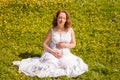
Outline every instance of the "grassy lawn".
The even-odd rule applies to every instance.
[[[120,0],[0,0],[0,80],[120,80]],[[19,74],[18,71],[18,67],[15,66],[11,63],[15,60],[20,60],[24,58],[32,57],[36,56],[40,57],[42,55],[43,51],[42,42],[44,37],[48,30],[48,29],[52,27],[52,21],[54,13],[59,9],[63,9],[67,10],[70,14],[73,29],[74,29],[76,35],[76,39],[77,43],[76,48],[72,49],[71,50],[72,53],[80,57],[87,63],[89,67],[89,71],[81,75],[76,78],[69,78],[65,76],[63,76],[56,78],[46,78],[30,77],[23,74]]]

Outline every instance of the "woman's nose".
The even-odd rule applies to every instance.
[[[61,21],[63,21],[63,18],[61,18]]]
[[[59,20],[62,21],[62,18]]]

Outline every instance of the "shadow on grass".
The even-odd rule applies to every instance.
[[[20,53],[19,56],[19,57],[24,58],[37,57],[42,57],[40,56],[42,55],[33,53],[25,52],[24,53]]]

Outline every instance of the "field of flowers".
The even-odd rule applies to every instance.
[[[120,80],[120,0],[0,0],[0,80]],[[87,63],[89,67],[89,71],[84,74],[81,75],[76,78],[69,78],[65,76],[60,77],[56,78],[43,78],[43,79],[36,77],[30,77],[23,74],[19,74],[18,71],[18,67],[14,66],[13,66],[12,62],[15,60],[20,60],[24,58],[33,57],[38,56],[39,57],[42,55],[43,51],[42,42],[48,30],[48,29],[52,27],[52,21],[54,13],[59,9],[63,9],[67,10],[70,14],[73,29],[74,29],[76,35],[76,39],[77,43],[76,48],[72,49],[71,50],[72,53],[80,57]]]

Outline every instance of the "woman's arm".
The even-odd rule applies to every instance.
[[[71,42],[70,43],[66,43],[64,47],[67,48],[75,48],[76,44],[75,35],[74,30],[71,28],[70,27],[71,31]]]
[[[44,40],[43,41],[43,48],[48,51],[52,53],[53,51],[48,45],[48,44],[51,40],[52,35],[51,30],[49,30]]]
[[[74,32],[72,28],[70,28],[71,30],[71,42],[69,43],[61,42],[57,44],[56,43],[56,47],[59,49],[66,48],[75,48],[76,44],[75,36]]]

